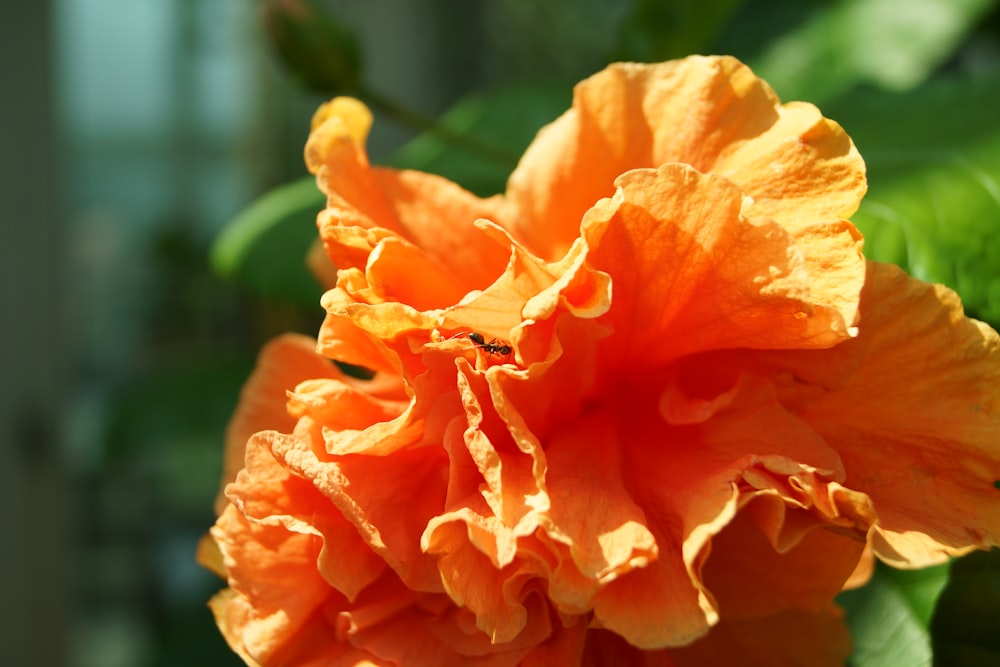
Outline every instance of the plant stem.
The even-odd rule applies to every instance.
[[[411,108],[406,107],[367,88],[362,88],[355,93],[373,108],[385,114],[396,121],[415,130],[429,133],[446,142],[462,150],[505,165],[513,166],[518,161],[518,155],[495,145],[458,132]]]

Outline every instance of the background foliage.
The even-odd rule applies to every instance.
[[[655,61],[698,53],[731,53],[751,65],[786,100],[811,100],[848,130],[868,163],[870,190],[855,220],[866,236],[867,255],[901,265],[918,277],[957,288],[971,315],[1000,326],[1000,68],[1000,1],[996,0],[630,0],[454,2],[428,0],[403,7],[395,25],[371,18],[392,3],[376,2],[366,11],[351,3],[278,0],[242,5],[241,12],[260,11],[260,21],[243,27],[269,51],[262,75],[282,101],[267,119],[274,131],[268,151],[231,156],[231,169],[260,158],[264,175],[234,209],[214,220],[215,239],[181,220],[163,226],[144,252],[151,284],[144,309],[144,361],[115,376],[98,427],[99,454],[83,476],[81,495],[99,508],[78,539],[99,544],[114,521],[141,527],[140,554],[128,560],[151,573],[132,604],[147,621],[144,648],[133,653],[146,665],[238,664],[219,639],[203,602],[222,584],[190,565],[195,539],[210,525],[224,424],[261,342],[283,329],[315,333],[320,317],[319,290],[300,262],[315,234],[313,218],[322,201],[301,165],[300,152],[315,103],[336,93],[360,96],[378,112],[370,146],[373,161],[437,172],[482,195],[502,191],[507,174],[536,131],[568,106],[572,84],[616,59]],[[879,568],[870,586],[841,595],[856,642],[853,666],[1000,665],[1000,561],[994,551],[916,573]],[[392,51],[394,36],[405,32],[422,45],[419,53]],[[80,593],[81,615],[107,593],[96,586]],[[92,656],[114,655],[114,645],[88,645]],[[118,504],[126,503],[138,517],[131,524]],[[112,665],[97,658],[73,663]]]

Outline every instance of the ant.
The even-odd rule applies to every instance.
[[[482,334],[477,332],[470,332],[467,337],[474,343],[476,347],[482,350],[491,356],[498,356],[506,358],[513,352],[512,347],[508,344],[495,338],[487,342]]]

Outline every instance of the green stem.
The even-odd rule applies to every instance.
[[[418,131],[427,132],[446,142],[466,151],[505,165],[513,166],[518,161],[518,155],[492,144],[458,132],[417,111],[399,104],[367,88],[363,88],[354,93],[372,107],[398,122]]]

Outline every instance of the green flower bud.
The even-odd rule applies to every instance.
[[[263,22],[268,35],[283,61],[310,89],[327,94],[351,93],[358,88],[361,74],[361,54],[353,31],[328,12],[319,7],[314,0],[266,0],[263,9]]]

